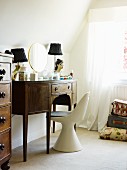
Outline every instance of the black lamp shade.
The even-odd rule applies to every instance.
[[[23,48],[14,48],[16,49],[11,49],[11,53],[12,52],[14,56],[14,59],[13,63],[23,62],[27,62],[29,60],[27,60],[25,52]]]
[[[57,43],[52,43],[51,42],[50,47],[48,54],[53,55],[63,55],[61,49],[61,44]]]

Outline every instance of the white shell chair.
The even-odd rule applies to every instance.
[[[59,122],[63,125],[62,126],[61,132],[54,146],[53,147],[55,150],[65,152],[73,152],[78,151],[82,149],[82,147],[76,134],[74,127],[75,124],[81,122],[84,118],[87,109],[89,98],[89,92],[87,92],[82,98],[74,110],[70,112],[60,111],[56,111],[51,113],[51,120],[58,122]]]

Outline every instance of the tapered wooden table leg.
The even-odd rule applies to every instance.
[[[50,121],[51,123],[50,118],[50,112],[45,113],[47,114],[46,118],[47,116],[47,125],[46,123],[47,129],[47,154],[49,154],[50,142]]]
[[[23,161],[26,162],[27,160],[27,138],[28,124],[28,115],[24,114],[26,115],[23,115]]]

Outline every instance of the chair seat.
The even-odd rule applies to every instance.
[[[51,117],[63,117],[67,116],[72,112],[60,111],[54,111],[56,112],[51,112]]]

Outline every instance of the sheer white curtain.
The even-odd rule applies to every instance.
[[[86,127],[90,130],[96,130],[100,131],[105,125],[110,111],[111,101],[112,84],[117,75],[118,71],[118,69],[120,66],[120,58],[123,52],[123,30],[121,26],[121,24],[113,22],[109,22],[105,21],[107,22],[93,22],[89,23],[89,32],[88,49],[87,62],[86,69],[87,67],[86,74],[86,81],[87,87],[90,92],[90,99],[88,109],[85,118],[84,122],[82,122],[80,126],[82,126]]]

